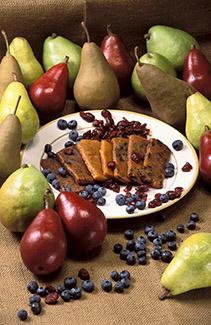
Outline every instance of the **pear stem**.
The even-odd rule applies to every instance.
[[[85,32],[88,44],[89,42],[90,44],[90,36],[88,30],[84,21],[83,22],[82,20],[81,25]]]
[[[16,104],[13,114],[16,115],[17,110],[21,99],[21,96],[19,96],[17,101]]]
[[[144,39],[149,40],[150,38],[150,34],[148,33],[146,34],[144,34]]]
[[[7,52],[10,54],[9,45],[8,39],[5,31],[3,30],[1,30],[1,32],[4,38],[6,45]]]
[[[46,189],[44,196],[45,209],[48,209],[50,205],[50,201],[49,203],[50,199],[50,195],[52,192],[50,188]]]
[[[208,125],[205,125],[205,132],[210,131],[210,129]]]
[[[28,164],[24,164],[20,167],[23,168],[28,168],[29,167]]]
[[[56,33],[52,33],[51,37],[54,38],[58,37],[57,36],[57,34]]]
[[[191,46],[191,49],[195,49],[196,47],[193,43]]]
[[[107,27],[107,34],[110,36],[112,33],[111,28],[111,24],[108,24]]]
[[[138,52],[139,49],[138,46],[135,46],[134,50],[134,54],[137,62],[140,66],[141,65],[139,61]]]
[[[12,73],[13,81],[17,81],[17,77],[16,73],[12,72],[14,73]]]
[[[67,64],[69,60],[69,56],[65,56],[64,63]]]
[[[159,295],[159,299],[162,300],[164,300],[168,298],[172,298],[173,295],[171,294],[170,290],[166,289],[164,289],[164,292]]]

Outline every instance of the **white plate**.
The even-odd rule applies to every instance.
[[[115,197],[117,194],[110,190],[107,190],[106,197],[106,205],[100,208],[108,219],[126,218],[146,215],[152,213],[157,212],[175,203],[187,194],[193,186],[197,178],[198,172],[198,159],[195,150],[184,136],[174,128],[163,122],[154,118],[145,115],[127,111],[110,110],[116,123],[124,117],[130,121],[135,120],[147,124],[147,126],[150,130],[150,137],[154,137],[160,140],[170,148],[172,152],[170,161],[175,165],[175,173],[174,177],[164,180],[163,188],[158,190],[154,189],[149,189],[147,202],[151,201],[156,193],[166,193],[166,191],[171,190],[178,186],[185,188],[180,198],[167,202],[156,208],[146,208],[143,210],[136,209],[134,214],[128,214],[126,211],[126,206],[118,206],[115,201]],[[45,144],[49,143],[53,146],[53,151],[56,152],[64,147],[64,143],[69,140],[67,130],[61,131],[57,126],[57,120],[55,120],[40,128],[40,129],[31,143],[26,146],[23,152],[22,159],[22,163],[32,164],[40,170],[40,161],[44,155],[44,148]],[[78,125],[77,129],[80,135],[89,129],[92,123],[88,123],[82,119],[78,112],[61,117],[68,121],[74,119],[77,121]],[[172,142],[177,139],[181,139],[184,145],[182,151],[175,151],[172,147]],[[193,167],[190,172],[183,172],[182,168],[186,162],[189,162]],[[101,112],[96,110],[91,112],[95,115],[96,119],[102,119]],[[54,189],[55,197],[60,193]],[[125,186],[120,187],[123,194]]]

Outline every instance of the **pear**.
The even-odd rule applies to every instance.
[[[6,34],[4,31],[1,31],[2,34],[5,40],[6,45],[7,49],[5,56],[2,58],[0,66],[0,101],[3,93],[9,83],[13,81],[13,73],[15,73],[18,81],[23,83],[24,82],[23,78],[19,65],[17,61],[10,53],[8,41]]]
[[[191,48],[192,45],[195,45],[195,47],[199,48],[199,45],[195,38],[188,33],[179,29],[167,26],[161,25],[155,25],[150,28],[148,32],[145,36],[146,40],[147,52],[155,52],[162,55],[168,59],[177,70],[182,70],[185,58]]]
[[[176,77],[176,72],[172,64],[166,58],[161,55],[157,53],[146,53],[139,58],[138,57],[138,47],[135,47],[134,51],[137,62],[133,70],[131,81],[131,84],[134,92],[136,96],[143,100],[146,100],[146,98],[143,87],[138,77],[137,72],[136,70],[139,64],[139,62],[142,63],[151,64],[156,66],[167,73],[168,73],[173,76]]]
[[[211,127],[211,102],[204,96],[201,93],[197,92],[196,93],[192,95],[187,98],[186,107],[186,115],[187,115],[185,128],[186,136],[193,146],[197,149],[199,148],[200,138],[203,133],[204,133],[205,127],[207,125],[210,129]]]
[[[12,41],[9,47],[11,55],[15,57],[19,64],[24,80],[24,82],[27,87],[29,86],[44,73],[42,66],[40,64],[34,55],[33,51],[29,43],[25,38],[21,37],[17,37],[12,40]]]
[[[3,184],[0,190],[0,222],[8,229],[13,232],[24,232],[27,227],[33,219],[45,206],[44,200],[44,196],[46,189],[50,189],[50,186],[46,179],[41,172],[31,165],[23,165],[23,166],[11,174]],[[52,192],[50,195],[49,207],[53,207],[54,203],[54,196]]]
[[[137,73],[140,81],[143,87],[147,98],[151,106],[151,108],[155,116],[167,123],[176,127],[182,127],[185,125],[186,113],[186,101],[187,97],[194,93],[196,90],[185,82],[175,77],[168,74],[157,67],[153,65],[149,64],[143,64],[142,66],[138,65],[137,69]]]
[[[75,99],[79,106],[83,109],[92,109],[107,108],[111,107],[115,105],[119,99],[120,95],[120,91],[118,82],[115,74],[110,66],[106,60],[101,50],[94,42],[90,42],[89,34],[85,25],[82,21],[82,25],[85,30],[87,37],[87,42],[83,46],[81,54],[81,63],[79,71],[74,84],[73,90]]]
[[[73,42],[61,36],[59,36],[54,33],[53,34],[45,39],[43,46],[43,65],[46,71],[50,69],[53,66],[64,61],[64,57],[68,56],[70,59],[67,64],[69,73],[69,87],[71,88],[72,87],[79,70],[81,58],[81,47]]]
[[[16,103],[19,96],[21,96],[21,98],[16,114],[20,121],[22,129],[22,144],[26,144],[33,138],[37,131],[39,127],[39,120],[38,115],[30,100],[27,92],[24,85],[17,81],[12,81],[7,87],[3,94],[2,99],[0,103],[0,123],[5,119],[7,115],[12,113],[14,111],[14,107]]]
[[[211,267],[210,269],[211,261],[211,233],[195,233],[187,238],[180,246],[174,257],[163,273],[160,283],[167,291],[159,297],[162,299],[183,293],[189,291],[193,289],[202,288],[211,286]]]
[[[20,153],[22,136],[22,131],[20,122],[17,116],[15,115],[21,98],[21,96],[19,96],[18,100],[15,107],[14,113],[7,116],[0,125],[0,140],[1,138],[0,147],[0,187],[9,175],[20,167],[21,161]]]

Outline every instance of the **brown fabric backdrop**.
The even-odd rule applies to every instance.
[[[211,205],[210,194],[199,180],[191,193],[177,204],[165,212],[166,220],[162,223],[158,214],[132,220],[120,220],[109,223],[109,232],[100,255],[88,261],[79,261],[71,259],[67,259],[62,270],[51,282],[56,285],[60,283],[66,275],[77,275],[78,270],[83,266],[89,270],[97,288],[93,294],[84,294],[83,300],[67,303],[60,302],[57,306],[46,306],[40,316],[31,316],[31,324],[60,325],[72,324],[81,325],[116,324],[173,325],[192,324],[211,325],[211,289],[197,290],[162,302],[157,299],[160,289],[159,281],[166,264],[150,260],[147,266],[127,266],[112,253],[112,247],[114,243],[119,242],[125,243],[122,232],[129,227],[136,229],[136,236],[142,234],[145,223],[151,223],[156,225],[158,231],[175,228],[178,223],[185,223],[192,211],[199,212],[201,219],[197,229],[201,231],[211,231]],[[184,29],[198,37],[202,47],[207,56],[211,61],[211,2],[207,0],[198,1],[188,0],[184,1],[152,0],[119,0],[115,1],[107,0],[102,1],[88,0],[85,9],[85,3],[80,0],[48,0],[44,1],[36,0],[21,1],[15,0],[9,2],[1,0],[0,13],[0,26],[7,31],[9,39],[20,34],[29,40],[37,56],[41,59],[43,39],[54,32],[70,38],[82,45],[84,37],[80,24],[85,12],[88,26],[92,39],[99,43],[105,33],[106,24],[111,23],[114,31],[120,34],[131,51],[135,45],[139,45],[144,53],[144,44],[143,35],[152,24],[166,24]],[[29,295],[25,288],[28,281],[33,278],[30,272],[24,267],[19,254],[19,242],[20,238],[0,226],[1,243],[0,248],[0,325],[13,325],[21,323],[17,320],[16,312],[19,307],[28,309],[27,302]],[[132,288],[122,295],[115,293],[109,294],[103,293],[100,287],[100,279],[108,277],[110,271],[114,269],[120,271],[127,267],[132,275]],[[120,100],[118,108],[122,108],[141,111],[150,114],[150,109],[134,102],[134,98],[132,96]],[[71,106],[67,105],[65,112],[74,110],[74,102],[71,100]],[[5,48],[2,40],[0,44],[0,54],[3,55]],[[187,232],[178,238],[184,239],[191,232]]]

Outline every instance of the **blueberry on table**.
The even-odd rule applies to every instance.
[[[177,151],[178,151],[182,150],[183,146],[183,142],[180,140],[175,140],[172,144],[173,149]]]
[[[75,130],[71,130],[69,133],[69,139],[75,142],[78,136],[78,132]]]
[[[68,302],[72,299],[73,299],[72,295],[70,291],[71,290],[65,289],[67,290],[62,291],[60,295],[63,300],[63,301]]]
[[[146,255],[146,251],[144,250],[139,250],[137,253],[137,257],[140,258],[141,257],[145,257]]]
[[[80,299],[82,295],[81,288],[77,287],[73,287],[75,288],[70,289],[70,293],[74,300]]]
[[[141,242],[146,243],[146,238],[143,236],[139,236],[136,241],[137,242]]]
[[[126,249],[131,250],[129,251],[133,251],[135,246],[135,241],[133,240],[128,240],[127,244],[126,245]]]
[[[195,222],[198,222],[199,220],[199,215],[197,213],[193,212],[192,214],[191,212],[190,219],[191,220]]]
[[[112,271],[110,274],[111,278],[115,281],[118,281],[120,278],[120,276],[118,272],[116,271]]]
[[[38,283],[35,281],[30,281],[27,286],[28,291],[33,294],[34,293],[36,293],[38,288]]]
[[[167,241],[171,242],[169,241],[175,241],[176,239],[176,234],[173,230],[169,230],[165,232],[166,237]]]
[[[112,282],[109,280],[105,279],[101,281],[101,285],[102,289],[106,292],[110,292],[112,289]]]
[[[46,144],[44,147],[44,152],[47,153],[52,151],[52,147],[51,144]]]
[[[146,244],[144,242],[136,241],[135,244],[134,248],[135,252],[138,252],[140,250],[146,250]]]
[[[185,226],[183,224],[179,224],[178,226],[177,224],[177,231],[180,233],[184,233],[185,231]]]
[[[22,321],[25,321],[27,319],[28,315],[27,311],[23,309],[19,309],[21,310],[18,310],[17,314],[18,318]]]
[[[31,310],[34,315],[37,315],[41,313],[42,309],[42,308],[40,303],[35,302],[31,304]]]
[[[41,299],[39,295],[34,294],[33,296],[29,297],[29,304],[31,304],[35,302],[40,303],[41,301]]]
[[[160,237],[159,239],[158,237],[153,240],[153,245],[162,245],[162,241]]]
[[[113,247],[113,252],[117,254],[118,254],[122,251],[123,247],[120,243],[116,243]]]
[[[152,258],[152,259],[157,260],[159,260],[161,254],[159,250],[154,248],[151,252],[150,254]]]
[[[187,224],[187,229],[191,230],[195,230],[196,228],[196,223],[192,220],[190,220]]]
[[[72,277],[66,277],[64,280],[64,284],[65,288],[70,289],[76,286],[77,282],[76,278]]]
[[[75,129],[77,126],[77,121],[76,120],[72,120],[67,123],[67,127],[70,129]]]
[[[120,259],[125,260],[126,260],[127,256],[130,252],[129,250],[123,248],[120,252]]]
[[[130,277],[130,272],[128,270],[125,270],[121,271],[119,275],[120,275],[120,279],[127,278],[129,278],[130,280],[131,275]]]
[[[118,293],[123,293],[124,289],[124,286],[122,282],[120,281],[119,281],[115,283],[114,287],[114,291]]]
[[[146,256],[142,256],[144,257],[140,257],[138,260],[138,264],[142,265],[146,265],[147,264],[147,260]]]
[[[126,261],[128,265],[134,265],[136,261],[136,259],[134,255],[130,253],[127,255]]]
[[[37,292],[36,293],[41,297],[45,297],[47,295],[47,291],[45,287],[38,287]]]
[[[122,285],[123,283],[124,289],[125,289],[129,288],[131,284],[131,282],[129,278],[125,278],[121,279],[121,281]]]
[[[67,121],[63,119],[59,119],[57,122],[57,127],[61,130],[65,130],[67,127]]]
[[[57,290],[57,291],[60,295],[65,289],[65,286],[62,284],[60,285],[58,285]]]
[[[158,234],[154,231],[149,231],[147,235],[147,238],[150,240],[148,241],[154,242],[152,241],[158,237]]]
[[[161,260],[166,263],[170,263],[173,258],[173,254],[170,252],[172,251],[166,250],[162,251],[161,252]]]
[[[161,245],[154,245],[154,247],[152,248],[159,250],[161,253],[162,247]]]
[[[147,235],[150,231],[154,231],[154,227],[151,225],[146,225],[144,229],[144,233]]]
[[[106,199],[104,197],[100,197],[97,201],[97,205],[100,206],[104,206],[106,203]]]
[[[159,235],[158,234],[158,238],[160,238],[162,242],[162,244],[165,244],[167,240],[166,235],[167,234],[163,233]]]
[[[131,229],[127,229],[126,231],[125,229],[124,235],[126,239],[130,240],[134,238],[134,231]]]
[[[177,245],[175,241],[172,241],[167,243],[168,247],[171,251],[173,251],[177,250]]]
[[[82,286],[83,290],[89,293],[91,293],[94,289],[94,284],[92,280],[86,280],[82,282]]]

